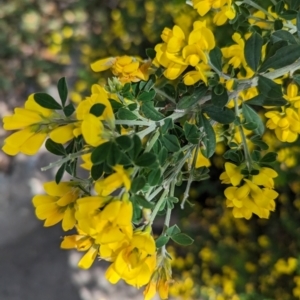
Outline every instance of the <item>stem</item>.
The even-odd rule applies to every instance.
[[[84,154],[86,154],[90,152],[90,149],[86,149],[75,153],[71,153],[69,154],[65,157],[55,162],[51,163],[47,166],[41,168],[41,171],[45,171],[54,167],[62,165],[64,163],[69,161],[70,160],[75,159],[79,157]]]
[[[239,129],[240,135],[242,139],[244,153],[247,167],[249,171],[249,173],[252,169],[252,161],[250,153],[248,147],[245,134],[243,130],[242,125],[238,125]],[[234,97],[235,111],[236,116],[240,119],[240,114],[238,106],[238,101],[237,97]]]
[[[163,91],[157,88],[155,88],[153,89],[157,92],[156,93],[164,97],[169,100],[173,103],[176,104],[176,103],[175,99],[174,99],[168,95]]]
[[[191,184],[193,181],[193,175],[197,158],[198,153],[199,149],[199,142],[196,147],[196,148],[193,159],[191,167],[190,173],[187,184],[184,194],[184,196],[180,206],[182,210],[183,208],[184,210],[185,203],[187,200],[189,196],[189,192],[190,190]]]
[[[151,215],[150,219],[148,224],[151,225],[153,222],[159,210],[165,199],[165,197],[169,191],[169,189],[165,189],[161,196],[160,197],[160,198],[156,204]]]
[[[159,138],[160,134],[159,130],[156,129],[156,131],[154,135],[147,144],[147,146],[144,152],[149,152],[152,148],[157,140]]]
[[[154,122],[150,120],[148,121],[132,120],[115,120],[115,124],[120,125],[137,126],[149,126],[153,125]]]

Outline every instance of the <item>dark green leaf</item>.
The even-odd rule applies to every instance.
[[[159,151],[158,156],[159,161],[160,165],[163,165],[166,161],[168,157],[168,150],[167,152],[166,148],[162,147],[163,148]]]
[[[279,19],[276,19],[274,22],[274,30],[281,30],[283,27],[283,21]]]
[[[239,154],[238,150],[230,149],[231,150],[227,150],[223,155],[223,156],[226,160],[230,160],[234,162],[239,163],[241,162],[241,158]]]
[[[233,122],[235,118],[235,116],[234,112],[230,109],[226,107],[222,108],[221,108],[217,106],[211,105],[203,108],[203,111],[212,119],[222,124],[229,124]]]
[[[118,164],[120,161],[123,154],[119,148],[117,144],[113,143],[111,143],[111,148],[107,156],[107,162],[110,166],[114,166]]]
[[[207,90],[207,87],[205,86],[200,86],[192,95],[188,95],[181,98],[178,103],[177,106],[178,109],[186,109],[190,108],[194,105],[201,100],[202,96],[204,96]]]
[[[216,47],[210,51],[209,54],[209,58],[212,65],[218,70],[222,72],[222,53],[220,49],[221,48]]]
[[[288,45],[277,50],[275,54],[264,61],[259,71],[262,72],[266,71],[270,68],[276,69],[284,67],[289,65],[295,62],[300,56],[300,45]]]
[[[144,101],[141,107],[141,110],[146,118],[147,118],[154,121],[158,121],[164,118],[164,115],[157,111],[152,101],[146,101],[145,103]]]
[[[99,179],[103,174],[104,164],[96,164],[98,165],[93,165],[91,169],[91,176],[95,181]]]
[[[265,129],[264,125],[260,117],[251,107],[244,103],[243,102],[242,109],[244,117],[247,122],[252,122],[257,124],[257,129],[254,130],[255,133],[259,135],[261,135],[264,133]]]
[[[133,145],[132,139],[128,136],[127,135],[124,135],[120,136],[116,138],[116,142],[123,150],[127,152],[127,151],[131,149]]]
[[[280,14],[280,18],[281,17],[286,20],[292,20],[296,18],[297,16],[297,11],[293,10],[285,10]]]
[[[205,157],[209,158],[214,154],[216,146],[216,138],[214,130],[210,122],[203,114],[199,114],[199,119],[198,119],[200,130],[203,131],[204,137],[203,136],[202,143],[204,144],[204,148],[201,148],[201,151]]]
[[[144,87],[144,91],[149,91],[154,87],[156,80],[156,78],[154,74],[151,74],[147,82]]]
[[[146,167],[150,166],[156,162],[157,156],[152,153],[147,152],[145,153],[144,153],[135,160],[135,164],[138,166],[142,167]]]
[[[289,102],[283,98],[277,98],[275,99],[269,98],[263,95],[258,95],[246,101],[246,103],[250,105],[265,106],[283,106],[287,104]]]
[[[63,108],[63,111],[66,117],[68,117],[72,115],[74,113],[75,109],[73,104],[71,103],[68,104],[68,105]]]
[[[170,129],[173,129],[174,126],[173,121],[171,118],[167,118],[164,120],[164,124],[161,127],[161,131],[163,134],[168,133],[166,132]]]
[[[246,41],[244,49],[244,53],[246,61],[250,68],[255,72],[258,68],[260,62],[262,49],[263,43],[263,39],[258,33],[254,32]]]
[[[272,163],[276,161],[278,154],[274,152],[270,152],[268,153],[261,158],[260,161],[262,163]]]
[[[187,122],[185,122],[184,126],[184,130],[186,138],[190,143],[194,144],[198,144],[200,139],[200,134],[199,130],[195,124],[191,124]]]
[[[227,104],[228,100],[228,95],[227,91],[223,86],[222,84],[217,84],[212,90],[212,101],[213,105],[217,106],[218,107],[222,108]]]
[[[261,152],[256,150],[254,150],[251,155],[252,159],[257,162],[260,160],[261,156]]]
[[[136,120],[138,118],[137,115],[136,115],[129,110],[123,107],[119,109],[117,114],[118,118],[118,119],[123,120]]]
[[[49,138],[48,138],[45,144],[46,149],[51,153],[55,154],[56,155],[63,156],[67,153],[66,152],[64,148],[63,145],[55,142]]]
[[[68,94],[68,90],[65,77],[61,77],[63,78],[60,78],[57,85],[58,91],[62,104],[63,108],[64,107],[67,99]]]
[[[35,93],[34,95],[34,99],[36,103],[45,108],[49,109],[58,110],[62,109],[61,105],[58,103],[56,101],[53,97],[48,94],[44,93]]]
[[[274,44],[275,43],[282,40],[286,41],[290,44],[295,44],[297,43],[294,37],[289,31],[285,30],[276,30],[271,36],[271,40]]]
[[[91,155],[91,159],[92,163],[96,165],[101,163],[105,161],[109,153],[111,152],[112,142],[107,142],[100,145],[94,149]]]
[[[155,186],[161,183],[163,179],[162,174],[161,176],[161,172],[159,168],[154,168],[156,169],[151,170],[149,174],[148,175],[148,184],[151,186]]]
[[[113,99],[109,99],[111,105],[113,110],[115,111],[121,108],[122,106],[123,108],[123,104],[119,102],[117,102],[117,101]]]
[[[180,245],[187,246],[187,245],[191,245],[194,241],[193,239],[186,234],[182,233],[177,233],[179,234],[175,234],[171,236],[171,239],[176,243]]]
[[[144,91],[138,96],[137,100],[140,101],[144,102],[149,101],[150,101],[155,98],[156,93],[154,89],[153,89],[149,91]]]
[[[251,136],[250,141],[257,146],[262,150],[267,150],[269,148],[267,144],[261,140],[260,136],[258,135],[256,135],[252,137]]]
[[[163,144],[169,152],[176,152],[180,150],[180,145],[178,140],[176,136],[171,134],[167,134],[163,136],[162,136],[161,140]]]
[[[243,127],[248,130],[254,130],[258,127],[256,123],[252,122],[248,122],[248,123],[243,124]]]
[[[134,135],[132,138],[133,145],[131,149],[128,152],[129,156],[133,159],[135,159],[139,154],[141,150],[142,146],[142,144],[140,138],[139,139],[138,135]]]
[[[146,54],[152,61],[154,59],[156,55],[156,51],[155,50],[151,48],[147,48],[146,50]]]
[[[65,163],[61,165],[57,172],[55,176],[55,180],[56,184],[59,184],[61,180],[66,169],[66,163]]]
[[[281,85],[276,83],[272,80],[263,76],[259,76],[258,82],[258,86],[257,87],[260,93],[269,98],[282,98],[283,94]]]
[[[296,22],[297,30],[297,34],[299,38],[300,36],[300,11],[298,11],[297,16]]]
[[[156,248],[160,248],[167,244],[169,240],[169,237],[165,236],[161,236],[155,240]]]
[[[105,105],[100,103],[97,103],[93,105],[90,109],[89,113],[92,114],[97,117],[100,117],[103,113],[106,107]]]
[[[132,103],[128,105],[127,108],[131,111],[132,111],[136,110],[138,106],[137,103]]]
[[[138,177],[137,177],[132,180],[131,187],[131,192],[136,193],[141,190],[145,186],[146,182],[146,180],[144,176],[140,176]]]

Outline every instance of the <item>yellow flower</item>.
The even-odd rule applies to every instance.
[[[90,268],[94,261],[99,251],[99,245],[95,244],[94,239],[89,236],[77,227],[77,230],[79,234],[69,236],[65,236],[60,246],[63,249],[76,249],[79,251],[87,251],[82,257],[78,263],[78,267],[83,268],[81,269],[86,269]]]
[[[293,108],[289,107],[282,113],[275,111],[270,111],[264,114],[269,119],[266,124],[267,127],[273,130],[275,130],[275,134],[278,139],[283,142],[289,142],[289,143],[293,142],[297,139],[300,132],[300,120],[299,116]]]
[[[6,130],[21,130],[14,133],[4,140],[4,145],[1,150],[10,155],[15,155],[20,152],[29,155],[35,155],[44,142],[47,136],[48,132],[52,130],[51,118],[54,116],[55,112],[52,110],[44,108],[37,104],[34,99],[34,94],[30,95],[25,103],[24,108],[15,108],[13,116],[7,116],[3,118],[3,128]]]
[[[225,165],[225,172],[223,172],[220,176],[221,183],[227,184],[231,184],[234,186],[238,186],[244,177],[241,173],[241,168],[232,163],[228,162],[226,162]]]
[[[131,170],[125,170],[123,166],[119,165],[117,165],[113,167],[114,173],[110,175],[103,179],[96,181],[95,185],[95,189],[98,194],[102,196],[107,196],[119,188],[123,187],[124,186],[127,192],[128,191],[129,191],[131,186],[130,173]]]
[[[288,101],[296,108],[300,108],[300,95],[298,95],[299,91],[298,85],[294,83],[290,83],[287,88],[287,94],[283,96]]]
[[[45,220],[44,225],[46,227],[55,225],[62,220],[62,227],[64,231],[71,230],[75,225],[75,202],[79,196],[80,190],[68,182],[61,182],[57,184],[53,181],[44,184],[44,188],[47,194],[48,195],[36,195],[32,200],[37,218],[41,220]]]
[[[235,18],[236,14],[236,12],[233,6],[231,5],[232,1],[233,0],[227,0],[225,5],[222,7],[220,9],[215,15],[212,22],[218,26],[220,26],[226,23],[228,19],[231,20],[232,20]]]
[[[298,260],[296,258],[290,257],[289,257],[286,262],[284,259],[279,259],[276,263],[274,267],[276,271],[280,274],[289,274],[293,273],[296,269],[298,264]]]
[[[118,77],[118,78],[122,83],[131,82],[137,82],[141,80],[148,80],[148,69],[151,63],[148,61],[145,62],[135,57],[125,56],[120,57],[111,57],[99,60],[91,64],[91,67],[94,72],[100,72],[111,68],[113,74]]]
[[[149,232],[144,232],[139,231],[135,232],[129,245],[120,251],[117,256],[114,262],[110,266],[107,270],[105,275],[108,280],[113,284],[117,283],[121,278],[127,283],[138,288],[146,284],[150,281],[151,276],[156,266],[156,250],[155,243],[153,238]]]
[[[273,178],[274,178],[278,176],[278,173],[274,170],[270,168],[266,167],[262,167],[261,169],[260,167],[259,174],[257,175],[253,175],[252,178],[252,182],[257,185],[261,185],[267,188],[273,189],[274,187],[274,182]]]

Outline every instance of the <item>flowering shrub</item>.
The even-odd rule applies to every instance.
[[[23,108],[16,108],[14,114],[3,119],[4,130],[18,130],[5,140],[2,150],[11,156],[20,153],[35,155],[44,142],[47,150],[61,158],[42,169],[59,167],[54,180],[44,184],[46,195],[36,195],[33,199],[36,215],[46,227],[61,223],[64,231],[76,231],[64,237],[60,247],[85,252],[77,266],[88,269],[97,257],[111,262],[105,274],[108,281],[115,285],[120,279],[137,288],[144,287],[144,298],[150,300],[157,292],[162,299],[167,299],[172,280],[171,262],[172,256],[166,248],[169,241],[185,246],[193,244],[193,238],[182,232],[178,225],[170,225],[172,210],[179,205],[183,210],[187,205],[193,205],[189,198],[192,183],[202,181],[209,177],[210,158],[217,152],[217,142],[226,146],[224,171],[220,176],[221,183],[231,185],[225,189],[226,206],[232,209],[233,217],[248,219],[254,214],[266,220],[275,209],[277,194],[273,181],[279,174],[272,168],[278,153],[268,151],[269,145],[263,140],[266,127],[274,131],[278,141],[293,143],[300,132],[298,91],[300,63],[300,20],[298,0],[271,1],[267,8],[252,0],[236,1],[201,0],[188,2],[199,14],[189,29],[177,25],[164,29],[161,35],[162,42],[146,52],[148,59],[125,55],[99,59],[91,64],[92,71],[100,72],[110,69],[114,76],[108,79],[106,85],[92,84],[89,96],[81,98],[76,106],[68,100],[68,89],[65,77],[61,78],[57,85],[60,102],[44,92],[30,95]],[[287,262],[278,260],[274,268],[279,272],[289,274],[295,267],[295,259],[291,258]],[[158,214],[166,217],[160,236],[154,236],[152,228]],[[236,276],[227,268],[228,281],[224,283],[224,290],[233,290],[230,280]],[[176,196],[175,187],[181,185],[186,182],[181,200]],[[78,168],[87,169],[88,175],[85,179],[78,175]],[[200,256],[210,261],[209,250],[203,248]],[[63,179],[66,172],[71,180]]]

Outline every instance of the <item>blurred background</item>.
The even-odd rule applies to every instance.
[[[93,74],[89,66],[91,62],[104,57],[127,54],[145,57],[145,49],[150,48],[160,41],[160,35],[163,29],[178,24],[187,32],[198,14],[182,0],[163,1],[157,0],[112,0],[108,1],[92,0],[63,1],[45,0],[0,0],[0,117],[11,114],[14,107],[22,105],[30,93],[41,91],[55,93],[55,85],[60,77],[66,76],[69,87],[71,100],[76,103],[84,96],[89,94],[90,84],[97,82],[104,82],[109,73]],[[275,167],[281,177],[276,182],[280,196],[277,202],[277,208],[268,221],[254,217],[249,221],[233,219],[230,209],[225,208],[223,189],[218,178],[223,168],[224,161],[222,157],[225,147],[220,142],[216,154],[211,161],[211,178],[207,181],[194,184],[191,193],[195,206],[182,211],[177,210],[173,222],[178,221],[182,230],[195,238],[195,243],[190,247],[170,246],[169,251],[173,256],[174,284],[171,289],[172,298],[181,299],[205,299],[209,300],[242,299],[300,299],[300,265],[299,261],[300,237],[300,220],[299,143],[292,146],[278,143],[272,133],[267,132],[264,139],[270,146],[270,150],[279,152],[279,162]],[[41,173],[40,168],[57,159],[43,149],[36,157],[19,156],[11,158],[0,151],[0,299],[7,300],[95,300],[142,299],[142,292],[128,287],[124,284],[111,285],[104,279],[105,263],[99,262],[89,271],[80,270],[76,267],[81,254],[58,249],[64,234],[58,225],[52,228],[43,228],[42,223],[35,218],[31,200],[34,194],[43,193],[42,182],[52,179],[56,169]],[[0,129],[0,144],[8,134]]]

